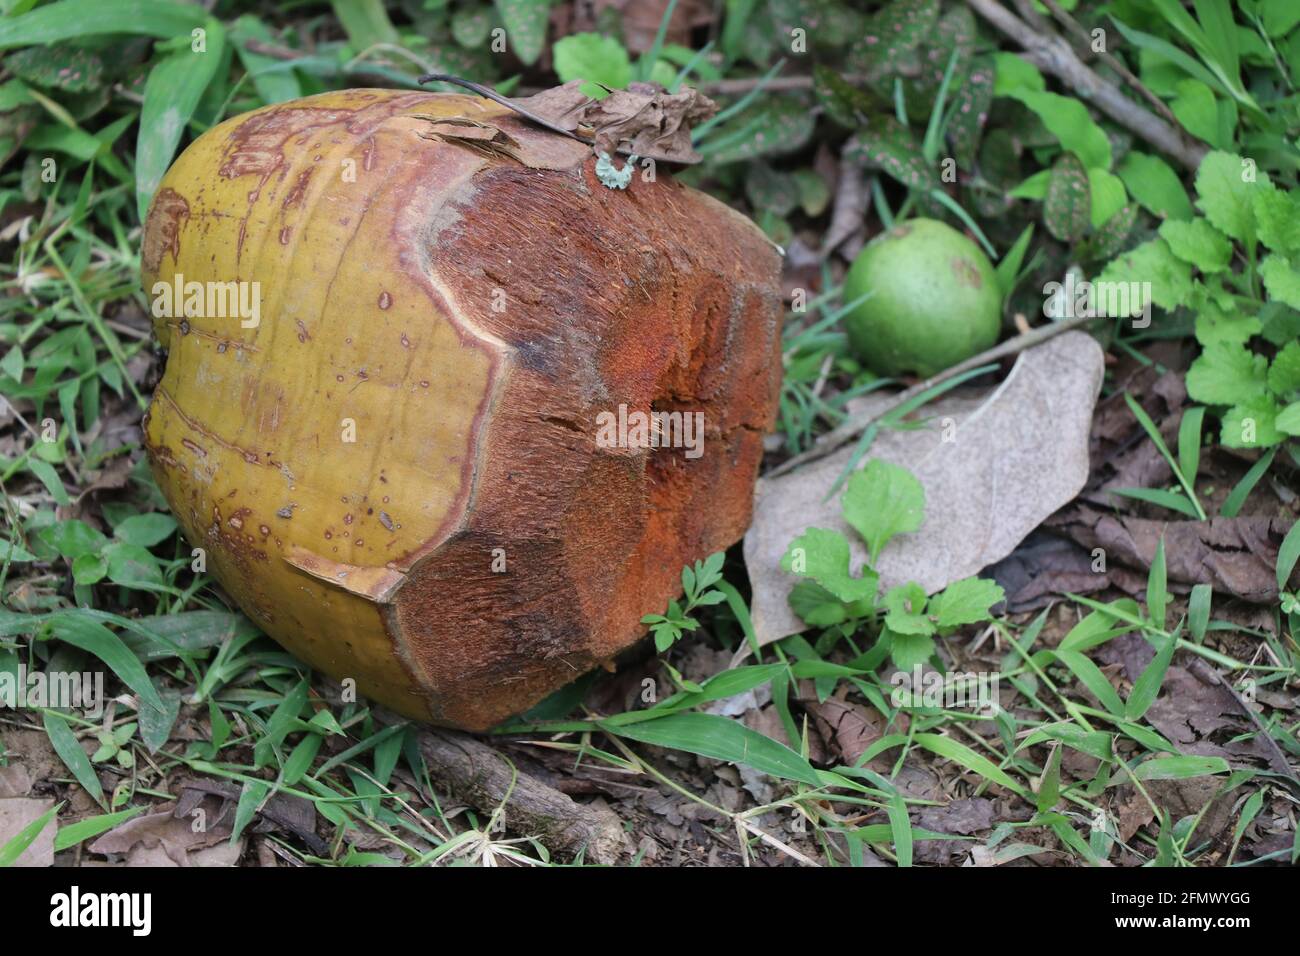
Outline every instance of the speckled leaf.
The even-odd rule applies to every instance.
[[[1080,258],[1085,262],[1106,260],[1114,256],[1122,250],[1130,234],[1136,219],[1137,205],[1131,202],[1124,205],[1090,236],[1080,247]]]
[[[726,163],[749,159],[766,154],[779,154],[791,152],[803,146],[811,137],[815,120],[814,113],[802,99],[790,96],[772,96],[765,103],[745,111],[721,127],[713,130],[699,147],[699,151],[714,162]]]
[[[949,98],[957,90],[964,86],[974,52],[976,33],[974,16],[966,6],[958,5],[940,18],[932,34],[925,37],[919,51],[920,72],[916,77],[905,81],[904,89],[909,117],[925,117],[930,114],[950,60],[956,51],[956,58],[948,92]]]
[[[966,202],[977,214],[986,218],[1000,216],[1010,208],[1012,200],[1008,193],[1022,178],[1019,156],[1019,148],[1014,137],[1006,129],[994,128],[983,141],[979,153],[978,176],[981,184],[977,187],[973,185],[965,191]]]
[[[939,184],[936,172],[925,160],[920,147],[911,130],[887,114],[875,114],[859,133],[846,142],[843,152],[845,161],[882,170],[904,185],[925,195]]]
[[[766,164],[761,162],[750,165],[745,181],[745,194],[754,209],[768,212],[778,217],[784,217],[795,209],[799,201],[799,192],[794,179],[788,174],[776,171]]]
[[[452,17],[450,26],[453,38],[460,46],[470,49],[481,47],[485,43],[492,25],[492,19],[486,8],[476,7],[458,10]]]
[[[1079,239],[1090,226],[1090,191],[1087,173],[1079,159],[1071,152],[1062,153],[1053,165],[1043,209],[1043,219],[1048,230],[1055,238],[1067,242],[1073,242]]]
[[[847,128],[855,130],[874,113],[887,107],[878,97],[849,82],[833,69],[818,64],[814,69],[814,92],[819,102],[833,121]]]
[[[549,0],[495,0],[495,5],[504,23],[511,48],[523,63],[530,65],[536,62],[544,45],[550,4]]]
[[[935,29],[940,9],[940,0],[895,0],[872,18],[865,34],[854,47],[850,59],[855,71],[863,72],[874,78],[889,75],[917,60],[916,53],[918,46]]]
[[[992,59],[988,57],[980,57],[973,62],[966,80],[955,94],[955,111],[948,122],[947,135],[959,168],[968,169],[973,165],[993,98],[995,74]]]
[[[5,66],[17,77],[37,86],[72,93],[94,90],[100,86],[104,70],[103,61],[97,54],[71,43],[62,43],[51,46],[35,46],[13,52],[5,56]]]

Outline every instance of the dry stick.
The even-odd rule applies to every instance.
[[[624,857],[629,849],[619,817],[609,808],[582,804],[531,775],[516,770],[504,755],[474,736],[453,730],[415,724],[418,744],[432,778],[447,788],[455,798],[489,815],[505,802],[505,820],[510,830],[522,836],[535,837],[551,851],[573,858],[581,852],[585,861],[612,865]],[[372,708],[377,721],[386,725],[408,722],[403,718],[381,707]],[[324,681],[333,692],[340,692],[337,683]]]
[[[1164,101],[1140,81],[1117,56],[1104,49],[1093,54],[1113,70],[1133,89],[1149,102],[1156,111],[1169,123],[1181,132],[1185,138],[1190,136]],[[1092,38],[1086,29],[1054,0],[1041,0],[1051,13],[1079,42],[1084,48],[1090,51]]]
[[[788,460],[766,474],[765,478],[774,478],[808,462],[825,457],[853,439],[871,425],[924,392],[960,374],[1020,352],[1094,320],[1093,316],[1080,316],[1036,328],[1008,340],[908,388],[882,409],[848,418],[833,430],[820,437],[812,448]]]
[[[1077,95],[1192,171],[1197,169],[1209,148],[1184,138],[1177,129],[1124,95],[1120,89],[1102,79],[1078,59],[1070,45],[1056,34],[1039,34],[995,0],[966,0],[967,4],[989,22],[1024,48],[1027,58],[1041,69],[1059,78]]]

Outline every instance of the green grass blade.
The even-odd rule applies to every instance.
[[[63,804],[61,803],[53,807],[14,836],[0,850],[0,868],[6,868],[12,866],[56,816]]]
[[[89,758],[80,745],[64,717],[52,711],[43,712],[43,724],[52,746],[56,753],[71,772],[80,785],[103,807],[104,795],[99,779]]]
[[[1229,494],[1225,500],[1220,512],[1223,517],[1236,518],[1250,493],[1267,472],[1277,452],[1277,446],[1272,448],[1251,467]]]
[[[205,14],[200,6],[159,0],[60,0],[17,17],[0,19],[0,50],[23,46],[47,45],[66,40],[115,33],[145,35],[165,39],[188,33],[204,24]]]
[[[740,722],[716,715],[687,713],[672,715],[661,719],[620,726],[603,722],[598,726],[615,736],[748,766],[773,776],[817,786],[822,782],[810,763],[793,750],[766,736],[750,729]]]

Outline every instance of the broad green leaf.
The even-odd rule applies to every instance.
[[[1300,309],[1300,275],[1288,259],[1276,253],[1271,253],[1259,264],[1259,271],[1267,291],[1271,299],[1282,302],[1295,309]]]
[[[1086,168],[1110,169],[1111,161],[1111,149],[1110,142],[1104,131],[1092,118],[1083,102],[1075,98],[1047,92],[1037,92],[1020,88],[1006,93],[1012,98],[1018,100],[1037,114],[1047,128],[1060,142],[1063,149],[1076,154]]]
[[[985,621],[991,618],[990,608],[1006,598],[1002,587],[991,580],[980,578],[968,578],[951,583],[946,589],[931,598],[927,607],[927,613],[935,622],[941,632],[956,627]]]
[[[1186,220],[1192,218],[1193,210],[1178,173],[1161,158],[1132,150],[1125,157],[1119,168],[1118,173],[1129,193],[1142,206],[1159,218]]]
[[[130,516],[117,525],[114,531],[114,537],[127,543],[147,548],[158,544],[169,537],[176,529],[176,520],[170,515],[158,512]]]
[[[230,842],[233,844],[237,842],[243,831],[252,820],[255,813],[270,790],[270,783],[254,779],[245,779],[237,802]]]
[[[162,709],[156,709],[143,702],[137,712],[141,739],[149,753],[156,754],[168,740],[179,714],[181,701],[179,693],[172,691],[160,694],[163,704]]]
[[[891,630],[885,630],[892,638],[890,657],[895,667],[903,671],[910,671],[913,667],[925,663],[934,655],[936,648],[934,640],[928,633],[896,633]]]
[[[1292,341],[1282,348],[1274,358],[1270,366],[1267,380],[1270,390],[1280,397],[1285,397],[1300,390],[1300,341]]]
[[[1220,272],[1228,268],[1232,254],[1232,243],[1204,219],[1197,218],[1190,221],[1168,220],[1161,225],[1159,233],[1175,256],[1191,264],[1204,273]]]
[[[1212,601],[1212,587],[1207,584],[1198,584],[1193,586],[1188,603],[1188,630],[1194,641],[1199,644],[1203,641],[1208,627]]]
[[[995,71],[995,82],[994,91],[996,96],[1007,96],[1018,90],[1026,90],[1032,92],[1040,92],[1045,90],[1046,82],[1040,71],[1032,64],[1017,54],[999,51],[992,54]]]
[[[936,627],[925,612],[927,600],[926,591],[917,583],[907,583],[890,589],[883,597],[881,603],[888,611],[884,622],[890,631],[897,635],[921,634],[926,635],[933,634]]]
[[[599,99],[607,95],[602,86],[612,89],[624,89],[633,79],[631,62],[625,49],[618,40],[593,33],[578,33],[561,38],[554,43],[552,50],[555,71],[563,83],[579,79],[587,81],[581,88],[585,95]]]
[[[1090,194],[1090,209],[1089,222],[1092,228],[1097,229],[1104,225],[1128,203],[1128,195],[1121,179],[1107,170],[1098,168],[1091,168],[1087,171]]]
[[[861,535],[867,545],[873,564],[893,536],[918,531],[924,522],[925,492],[919,480],[907,469],[878,459],[871,459],[864,468],[850,476],[842,501],[845,520]]]
[[[1195,322],[1195,335],[1200,344],[1208,349],[1220,344],[1243,345],[1252,337],[1261,332],[1262,324],[1258,317],[1244,314],[1234,309],[1226,312],[1210,301],[1197,315]]]
[[[1112,734],[1099,731],[1086,731],[1074,723],[1063,722],[1043,726],[1035,730],[1018,744],[1017,752],[1047,740],[1058,740],[1074,749],[1109,763],[1112,759]]]
[[[1226,144],[1220,141],[1219,131],[1218,114],[1214,93],[1209,86],[1195,79],[1187,78],[1177,84],[1178,94],[1170,104],[1170,108],[1181,124],[1194,136],[1214,146],[1223,148]]]
[[[520,60],[527,65],[535,63],[540,55],[545,43],[550,4],[550,0],[493,0],[504,24],[510,45]]]
[[[1197,203],[1212,224],[1222,232],[1249,245],[1256,241],[1256,225],[1254,211],[1254,195],[1271,184],[1267,174],[1256,168],[1254,163],[1234,154],[1216,151],[1207,154],[1198,169],[1196,177]]]
[[[697,149],[714,163],[722,164],[746,160],[763,155],[783,155],[799,150],[810,140],[814,128],[815,113],[801,97],[787,95],[773,95],[763,97],[724,124],[713,129],[697,144]],[[701,126],[695,130],[696,137],[707,127]]]
[[[1107,220],[1098,227],[1094,231],[1080,248],[1080,259],[1084,261],[1107,260],[1120,253],[1126,245],[1137,217],[1138,205],[1132,201],[1123,205]]]
[[[107,574],[110,580],[123,586],[145,590],[160,589],[165,585],[157,560],[150,552],[139,546],[118,541],[105,546],[102,553],[108,564]]]
[[[1155,238],[1135,247],[1110,262],[1102,271],[1098,281],[1118,283],[1137,283],[1142,292],[1132,298],[1140,300],[1131,311],[1138,312],[1145,303],[1145,296],[1148,286],[1151,301],[1162,308],[1171,310],[1183,304],[1193,291],[1190,265],[1177,258],[1163,239]]]
[[[880,77],[895,73],[912,62],[909,55],[935,30],[940,10],[940,0],[892,0],[870,20],[864,35],[855,45],[851,55],[856,66],[873,77]]]
[[[1053,749],[1039,785],[1036,795],[1036,807],[1039,813],[1047,813],[1057,804],[1060,794],[1060,768],[1062,753],[1062,748],[1058,746]]]
[[[0,539],[0,564],[5,562],[16,563],[24,563],[37,560],[36,556],[19,545],[11,541]]]
[[[1246,402],[1263,395],[1266,389],[1267,360],[1240,345],[1221,343],[1211,347],[1206,347],[1189,368],[1186,377],[1187,393],[1196,401],[1216,405],[1231,405]]]
[[[954,99],[954,111],[947,123],[946,136],[953,149],[953,155],[960,169],[970,169],[974,164],[994,95],[994,69],[992,59],[986,55],[975,59],[964,83],[957,89]]]
[[[811,528],[793,542],[782,559],[781,568],[790,573],[803,575],[812,579],[843,601],[850,602],[872,598],[877,592],[877,576],[867,567],[861,577],[853,577],[850,572],[850,552],[847,540],[838,532],[817,528]]]
[[[1300,197],[1295,193],[1271,187],[1257,190],[1253,197],[1253,208],[1260,240],[1271,250],[1285,254],[1300,252]]]
[[[43,528],[36,534],[40,541],[59,552],[61,558],[78,558],[85,554],[93,554],[108,543],[108,538],[81,520],[70,518]]]
[[[1278,444],[1286,437],[1277,427],[1276,420],[1280,410],[1272,395],[1262,394],[1233,406],[1222,417],[1221,442],[1230,448],[1263,448]]]
[[[1274,427],[1279,431],[1290,436],[1300,436],[1300,401],[1292,403],[1279,411],[1274,421]]]
[[[230,37],[241,62],[263,102],[268,105],[296,99],[302,96],[302,85],[293,71],[275,67],[281,62],[270,56],[249,49],[249,41],[274,44],[274,35],[267,25],[251,14],[245,14],[236,20],[230,32]]]
[[[378,45],[400,43],[401,37],[388,16],[382,0],[331,0],[335,15],[347,36],[354,56]]]

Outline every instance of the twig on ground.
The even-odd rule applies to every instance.
[[[1102,79],[1079,59],[1067,41],[1054,34],[1037,32],[996,0],[966,0],[967,4],[990,23],[1024,48],[1026,59],[1064,82],[1071,92],[1094,105],[1101,111],[1190,170],[1197,170],[1208,148],[1129,98],[1116,86]]]
[[[1092,38],[1086,29],[1054,0],[1041,0],[1056,20],[1091,54],[1115,71],[1133,90],[1142,95],[1163,118],[1185,136],[1189,135],[1165,102],[1144,84],[1128,68],[1118,57],[1104,49],[1096,53],[1092,53]]]
[[[1046,341],[1064,332],[1078,328],[1094,320],[1092,316],[1081,316],[1038,327],[1010,339],[912,386],[900,393],[884,407],[866,414],[851,416],[833,430],[820,437],[812,448],[788,460],[767,473],[764,477],[771,478],[784,474],[808,462],[825,457],[855,438],[871,425],[914,398],[941,383],[970,370],[1015,354]]]
[[[417,741],[432,777],[448,788],[455,798],[491,814],[505,801],[505,818],[511,831],[536,838],[551,851],[572,857],[582,851],[585,861],[613,865],[628,851],[623,828],[617,815],[607,808],[585,805],[529,775],[518,770],[497,750],[467,733],[432,727],[419,727]],[[401,722],[403,718],[376,707],[375,718],[386,724]]]

